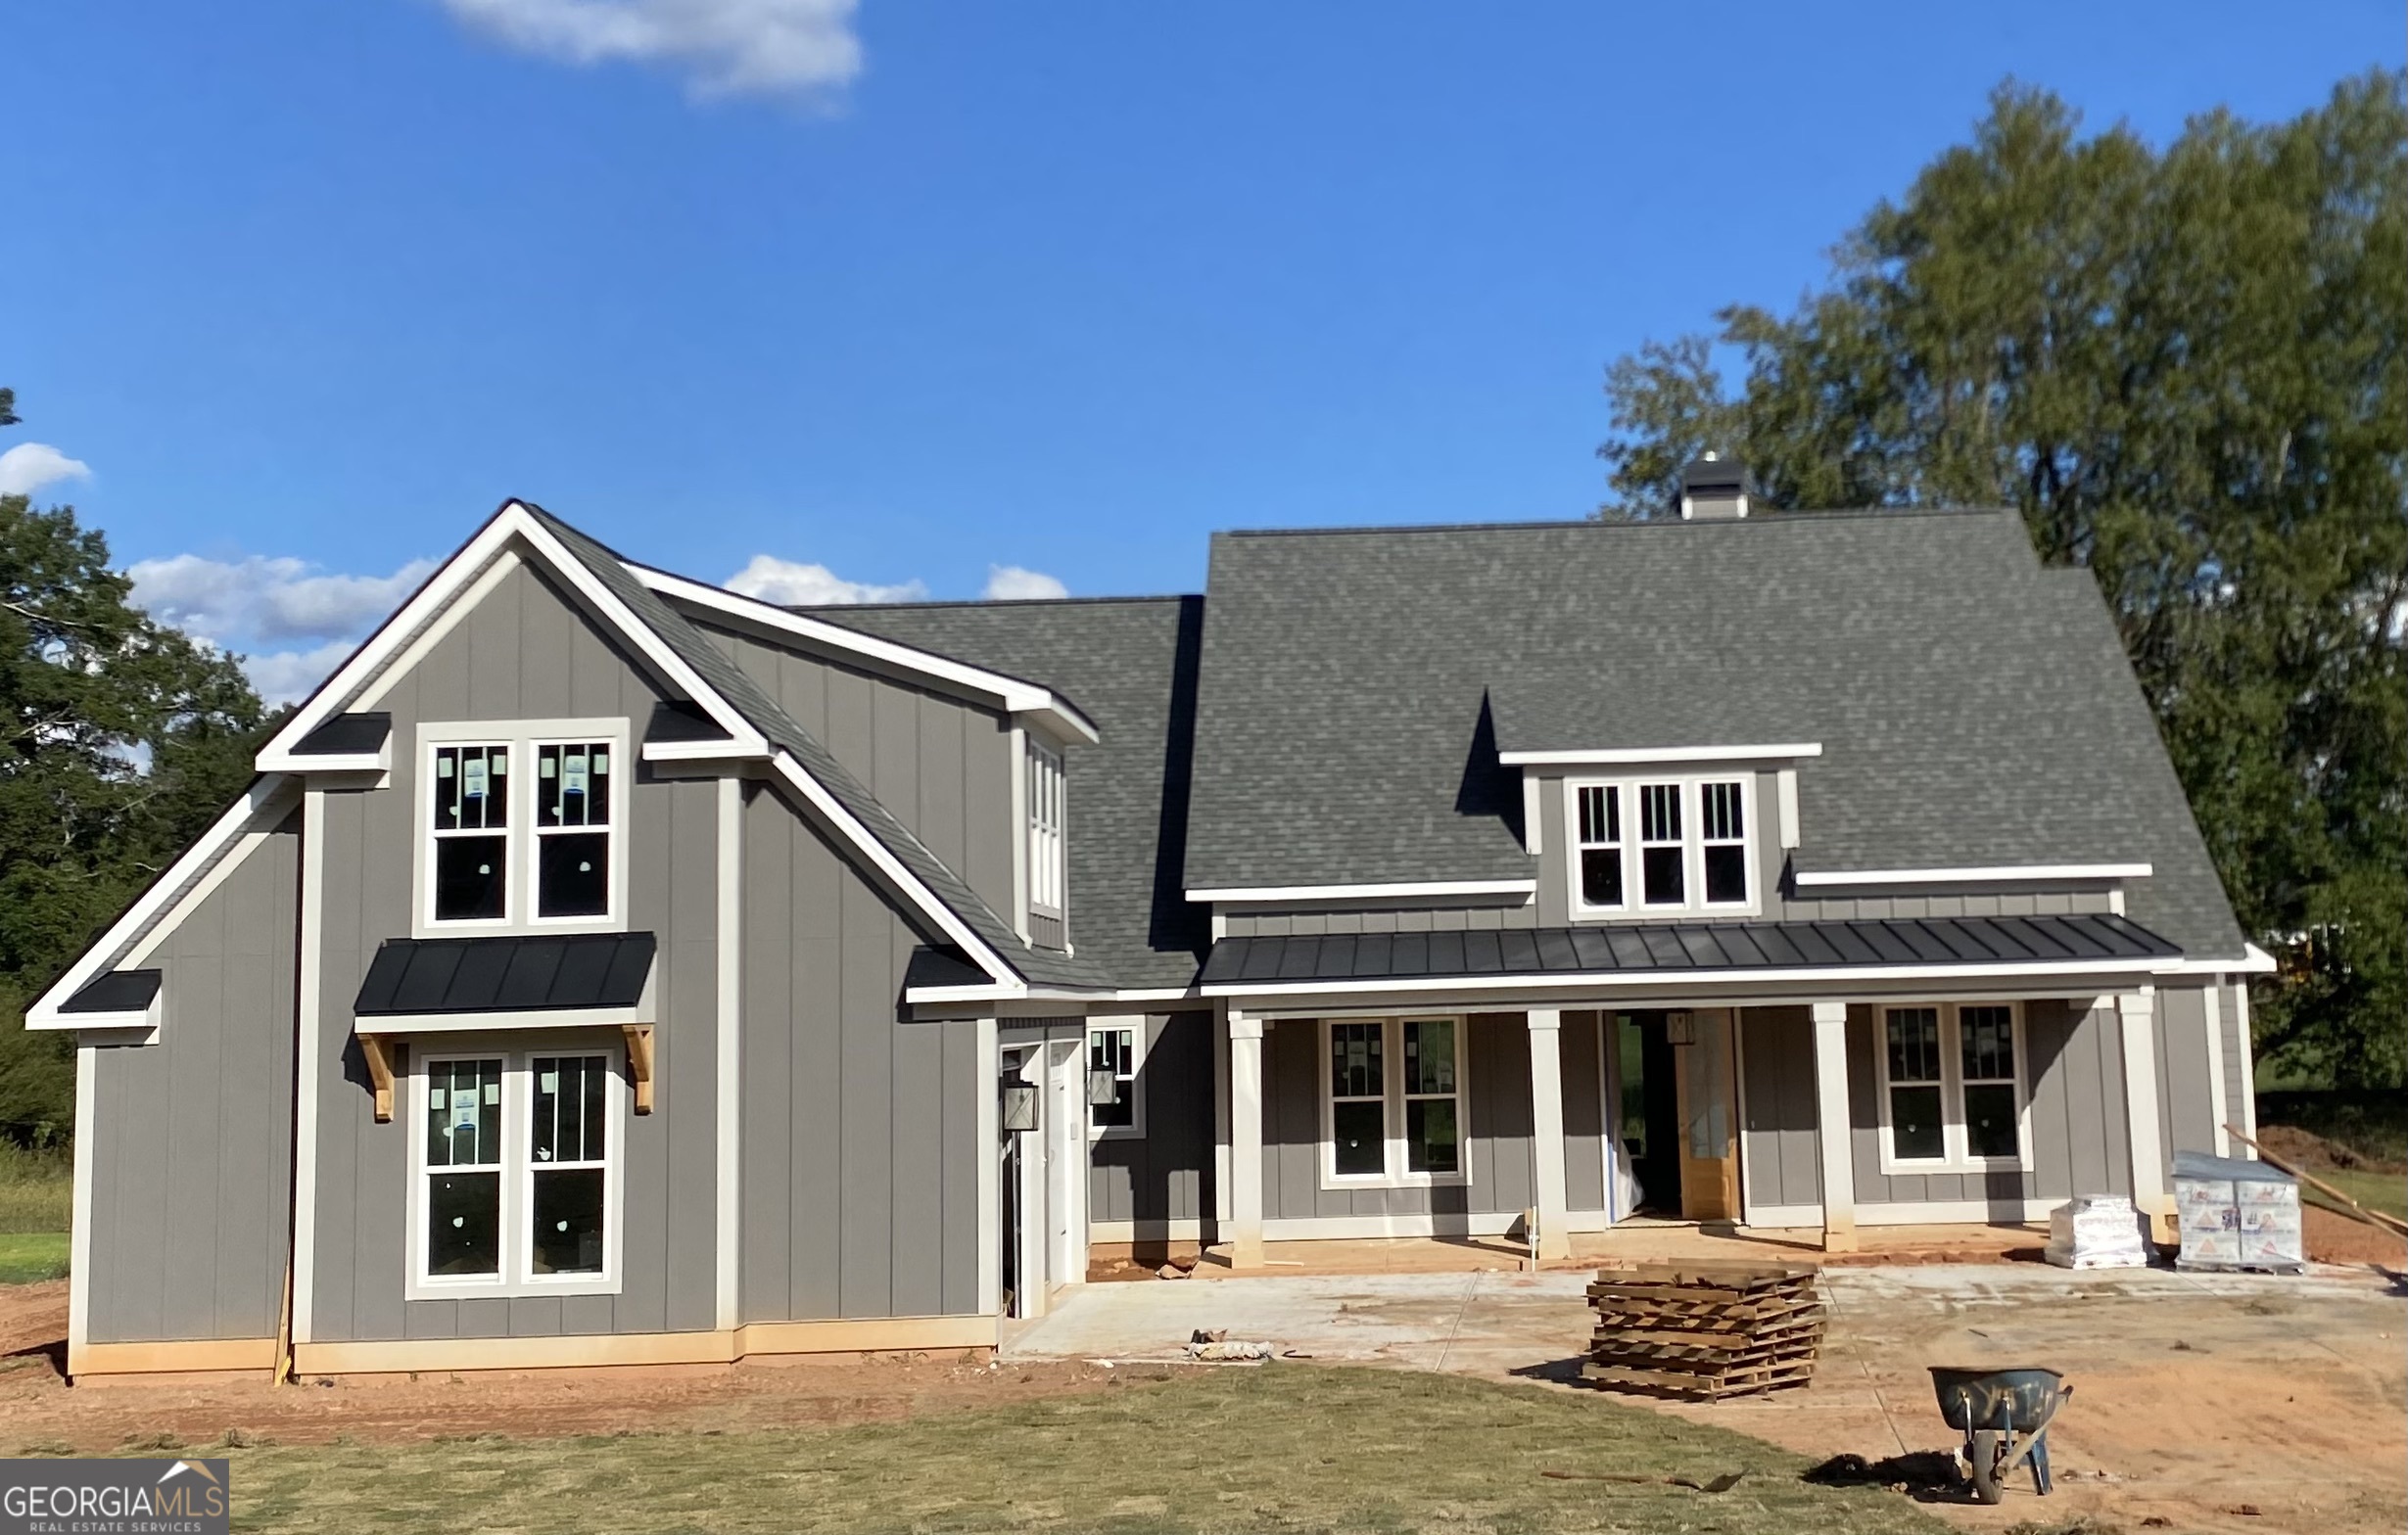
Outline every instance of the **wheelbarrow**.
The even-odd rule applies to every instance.
[[[1965,1435],[1963,1452],[1978,1501],[1995,1506],[2003,1497],[2003,1483],[2018,1465],[2029,1462],[2037,1493],[2047,1496],[2053,1489],[2046,1435],[2049,1425],[2073,1392],[2058,1372],[2038,1368],[1992,1370],[1930,1366],[1938,1405],[1945,1419]]]

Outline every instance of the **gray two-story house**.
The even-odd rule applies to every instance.
[[[635,563],[527,503],[507,503],[265,745],[254,786],[36,1004],[27,1021],[78,1041],[71,1374],[294,1370],[310,1374],[727,1360],[775,1353],[988,1347],[1108,1250],[1197,1242],[1243,1269],[1271,1241],[1522,1233],[1555,1257],[1637,1215],[1806,1232],[1837,1249],[1872,1225],[2033,1220],[2074,1194],[2122,1193],[2164,1213],[2170,1156],[2253,1124],[2245,976],[2269,965],[2241,934],[2088,574],[2042,569],[2011,512],[1754,514],[1725,468],[1704,467],[1663,521],[1276,532],[1217,536],[1203,596],[786,610]]]

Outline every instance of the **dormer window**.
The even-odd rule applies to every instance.
[[[625,923],[625,850],[619,841],[626,812],[628,725],[622,719],[428,725],[421,726],[419,937],[458,931],[515,932],[607,928]]]
[[[1571,782],[1573,908],[1577,915],[1667,915],[1693,912],[1751,913],[1760,906],[1750,840],[1752,780],[1745,778],[1646,779]]]

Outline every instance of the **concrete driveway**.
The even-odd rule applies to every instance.
[[[2046,1364],[2073,1379],[2076,1395],[2052,1436],[2060,1491],[2044,1506],[2025,1488],[2000,1508],[1953,1511],[1978,1527],[2087,1512],[2135,1526],[2153,1515],[2182,1530],[2396,1531],[2408,1515],[2408,1290],[2373,1269],[2326,1269],[2302,1278],[2137,1271],[2071,1273],[2030,1264],[1829,1269],[1822,1279],[1834,1314],[1819,1369],[1810,1389],[1708,1406],[1652,1403],[1661,1410],[1747,1432],[1818,1459],[1849,1452],[1872,1461],[1954,1445],[1933,1405],[1926,1366]],[[1560,1382],[1573,1378],[1588,1328],[1584,1272],[1250,1277],[1084,1285],[1010,1342],[1007,1357],[1170,1360],[1198,1327],[1269,1343],[1288,1356]]]

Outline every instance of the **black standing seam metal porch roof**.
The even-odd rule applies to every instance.
[[[1570,928],[1225,938],[1214,945],[1199,979],[1203,985],[1534,975],[1904,966],[1937,964],[2023,964],[2176,957],[2177,946],[2118,914],[2052,916],[1604,925]]]
[[[653,932],[386,940],[372,960],[353,1008],[358,1017],[482,1012],[504,1012],[633,1007],[640,999],[658,947]]]

